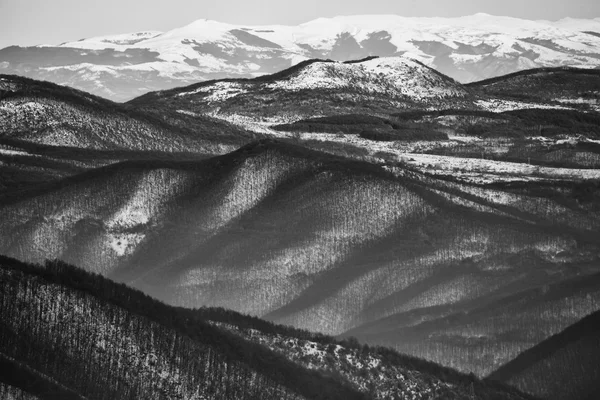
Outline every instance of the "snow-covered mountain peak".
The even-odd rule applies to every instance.
[[[270,89],[282,89],[295,91],[313,89],[350,89],[376,93],[388,92],[392,97],[404,96],[414,100],[419,100],[425,98],[436,98],[464,96],[468,93],[449,79],[439,74],[415,60],[407,57],[382,57],[354,63],[326,62],[315,62],[303,68],[288,79],[280,80],[269,84]]]
[[[208,41],[221,38],[224,33],[236,28],[237,26],[208,19],[199,19],[185,26],[171,30],[162,35],[161,39],[164,38],[174,38],[197,39],[204,41]]]
[[[567,66],[600,68],[600,18],[586,20],[567,18],[557,21],[536,21],[479,13],[474,15],[455,18],[416,18],[393,15],[355,15],[320,18],[295,26],[273,25],[258,26],[229,24],[211,20],[200,19],[182,27],[162,33],[153,31],[93,38],[62,44],[60,60],[46,56],[52,47],[40,46],[0,51],[0,72],[23,75],[70,85],[118,100],[126,100],[148,91],[188,85],[199,81],[223,78],[252,77],[278,72],[307,59],[357,60],[370,56],[384,57],[404,55],[415,59],[461,82],[470,82],[531,68]],[[89,64],[102,67],[76,70],[71,66]]]
[[[280,73],[250,80],[222,80],[204,83],[170,91],[152,93],[135,101],[140,103],[157,105],[162,102],[173,104],[182,112],[207,113],[213,115],[227,116],[245,114],[250,108],[271,121],[284,122],[315,116],[354,112],[358,109],[382,110],[387,109],[426,108],[436,106],[447,108],[459,104],[469,104],[472,94],[461,84],[409,57],[398,56],[368,59],[352,62],[310,60]]]

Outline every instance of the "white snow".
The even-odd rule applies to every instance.
[[[203,100],[208,102],[219,101],[223,101],[243,93],[248,93],[243,87],[243,84],[236,82],[219,81],[209,86],[203,86],[192,91],[179,93],[178,96],[185,96],[203,93],[208,94]]]
[[[111,35],[94,37],[73,42],[64,43],[59,46],[63,47],[85,49],[91,49],[98,50],[110,48],[117,50],[123,50],[132,45],[141,41],[147,40],[155,37],[161,35],[162,32],[158,31],[146,31],[142,32],[138,32],[132,33]]]
[[[39,157],[39,155],[33,155],[23,151],[13,150],[0,148],[0,155],[17,156],[30,156]]]
[[[494,180],[519,180],[528,179],[532,180],[539,179],[582,179],[591,180],[600,179],[600,170],[544,167],[521,163],[516,163],[490,160],[475,158],[463,158],[446,156],[423,154],[409,153],[405,155],[409,159],[408,163],[417,166],[435,173],[444,173],[449,174],[458,171],[469,173],[478,173],[483,180],[486,175],[494,175]]]
[[[132,254],[138,244],[144,239],[145,235],[140,233],[114,233],[109,235],[109,245],[112,249],[118,256],[122,256]]]
[[[515,46],[536,52],[540,56],[533,61],[520,57],[519,68],[528,68],[540,66],[574,65],[591,67],[600,65],[600,60],[592,55],[600,53],[600,38],[580,32],[585,30],[600,32],[600,20],[596,19],[565,19],[554,22],[529,20],[480,14],[456,18],[420,18],[391,15],[361,15],[321,18],[295,26],[272,25],[262,26],[235,25],[208,20],[199,20],[185,26],[162,33],[153,31],[95,37],[62,44],[61,47],[95,50],[108,48],[120,51],[131,49],[146,49],[159,54],[158,59],[174,64],[171,68],[179,68],[182,73],[190,73],[190,69],[207,73],[253,74],[257,71],[257,64],[248,60],[231,62],[215,53],[197,46],[206,44],[231,56],[236,49],[242,49],[259,58],[271,58],[274,51],[294,64],[312,56],[310,51],[300,45],[308,45],[315,49],[330,52],[339,35],[350,34],[358,43],[377,32],[386,31],[390,36],[390,42],[403,54],[432,66],[433,58],[420,49],[416,41],[436,42],[458,50],[458,43],[476,46],[482,44],[496,48],[490,52],[495,57],[515,56],[519,53]],[[231,31],[242,29],[250,34],[279,45],[281,49],[263,48],[249,45],[239,40]],[[467,64],[479,60],[481,56],[457,53],[451,53],[451,57],[458,65]],[[550,48],[534,42],[549,40],[562,49]],[[198,61],[199,66],[195,67],[185,63],[189,59]]]
[[[497,112],[501,112],[524,109],[572,109],[566,106],[524,102],[500,99],[490,99],[488,100],[476,100],[475,104],[485,111]]]

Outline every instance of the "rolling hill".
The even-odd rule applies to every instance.
[[[369,399],[400,398],[429,399],[433,398],[464,399],[524,400],[532,398],[508,387],[476,378],[420,360],[400,355],[388,349],[361,347],[355,343],[337,342],[332,338],[274,325],[224,310],[210,309],[195,310],[169,307],[135,290],[59,262],[49,262],[44,266],[29,265],[0,256],[0,313],[3,322],[0,328],[0,393],[18,398],[105,399]]]
[[[450,104],[457,108],[461,106],[473,106],[473,97],[461,84],[414,60],[402,57],[370,58],[347,63],[316,59],[303,62],[283,71],[253,79],[231,79],[203,82],[182,88],[150,93],[135,99],[127,103],[139,108],[182,110],[188,113],[218,114],[221,118],[233,115],[259,120],[285,121],[302,118],[351,112],[381,113],[401,109],[423,109],[428,107],[449,108]]]
[[[294,326],[333,335],[351,334],[366,338],[367,343],[383,343],[460,370],[485,375],[518,354],[598,308],[600,283],[597,275],[599,218],[597,205],[598,187],[593,182],[517,176],[514,181],[483,184],[453,182],[400,166],[383,167],[324,154],[278,142],[264,141],[246,146],[233,153],[201,161],[130,161],[104,167],[0,197],[0,253],[31,262],[57,258],[135,287],[170,304],[187,307],[220,306]],[[539,314],[554,316],[540,319]]]
[[[155,116],[71,88],[21,77],[2,75],[0,80],[0,187],[5,191],[13,191],[39,183],[66,177],[94,168],[125,160],[164,159],[198,159],[229,152],[261,136],[220,120],[201,115],[191,116],[165,110]]]
[[[600,71],[596,70],[569,68],[542,68],[522,71],[494,78],[476,82],[466,85],[470,88],[484,93],[488,95],[524,101],[541,102],[541,103],[556,102],[572,106],[595,106],[600,104]]]
[[[600,370],[598,366],[600,355],[600,312],[596,312],[586,317],[521,354],[491,374],[490,378],[495,380],[504,381],[527,392],[546,399],[567,400],[573,399],[590,400],[595,399],[600,391]]]
[[[114,151],[163,152],[197,153],[213,155],[232,150],[256,136],[224,122],[203,116],[197,116],[192,119],[183,115],[170,116],[166,110],[159,118],[77,90],[47,82],[38,81],[16,76],[1,75],[0,80],[0,123],[2,127],[0,138],[3,143],[15,141],[69,148]]]
[[[0,71],[67,85],[118,101],[126,101],[151,91],[162,90],[206,80],[226,78],[248,78],[273,73],[308,59],[319,58],[343,61],[372,56],[386,57],[404,55],[422,62],[461,82],[470,82],[532,68],[570,66],[592,68],[600,66],[600,22],[596,19],[583,20],[537,21],[481,14],[455,18],[410,18],[393,15],[362,15],[321,18],[295,26],[257,26],[235,25],[206,20],[198,20],[188,25],[165,32],[147,31],[83,39],[66,43],[25,47],[13,46],[0,50]]]

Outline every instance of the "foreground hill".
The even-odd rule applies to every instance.
[[[25,47],[13,46],[0,50],[0,71],[66,84],[118,101],[126,101],[150,91],[161,90],[210,79],[255,77],[279,71],[306,59],[319,58],[342,61],[372,56],[392,56],[405,55],[418,60],[462,82],[475,81],[530,68],[567,66],[596,67],[600,64],[600,22],[596,19],[583,20],[535,21],[481,14],[456,18],[409,18],[393,15],[364,15],[321,18],[295,26],[257,26],[235,25],[206,20],[198,20],[188,25],[165,32],[144,32],[89,38],[61,44]]]
[[[272,141],[262,141],[221,157],[192,162],[142,161],[115,164],[0,198],[0,252],[23,260],[39,262],[54,257],[129,284],[168,303],[187,307],[220,306],[306,329],[337,335],[350,331],[372,343],[384,343],[461,370],[487,374],[521,352],[598,308],[600,297],[600,280],[597,275],[599,214],[597,185],[587,181],[533,180],[477,185],[443,180],[397,166],[385,168],[335,157]],[[538,317],[547,312],[554,318]]]
[[[47,82],[43,82],[15,76],[1,75],[0,80],[0,141],[4,143],[12,141],[20,141],[37,144],[85,149],[117,151],[191,152],[203,154],[219,154],[237,147],[253,136],[247,132],[223,122],[200,116],[190,120],[183,115],[172,116],[166,111],[159,117],[152,116],[86,93]]]
[[[374,58],[344,63],[317,59],[306,61],[274,74],[247,80],[229,80],[210,81],[168,91],[154,92],[132,100],[130,104],[143,108],[184,110],[193,113],[217,113],[222,116],[237,115],[255,119],[263,118],[281,120],[349,112],[383,112],[400,109],[420,109],[428,107],[448,107],[449,103],[455,106],[472,104],[470,93],[457,82],[414,60],[402,57]]]
[[[368,399],[399,398],[430,399],[434,398],[461,399],[525,399],[529,397],[507,387],[460,374],[455,371],[386,350],[344,346],[331,338],[274,325],[222,310],[193,310],[169,307],[139,292],[61,263],[48,263],[43,267],[25,264],[0,256],[0,313],[3,323],[0,329],[0,362],[3,367],[0,374],[0,393],[30,398],[93,399]]]
[[[600,355],[600,312],[595,312],[562,331],[523,353],[491,374],[489,378],[509,383],[525,391],[550,400],[590,400],[595,399],[600,391],[600,368],[598,362]]]

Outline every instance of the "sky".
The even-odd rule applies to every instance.
[[[285,24],[294,25],[322,17],[332,17],[338,15],[371,14],[395,14],[403,16],[446,17],[469,15],[479,12],[520,18],[557,20],[565,17],[584,18],[600,18],[600,1],[596,0],[429,0],[334,0],[182,0],[0,0],[0,48],[15,45],[56,44],[88,37],[145,30],[165,31],[185,25],[199,19],[208,19],[237,24],[253,25],[272,24]]]

